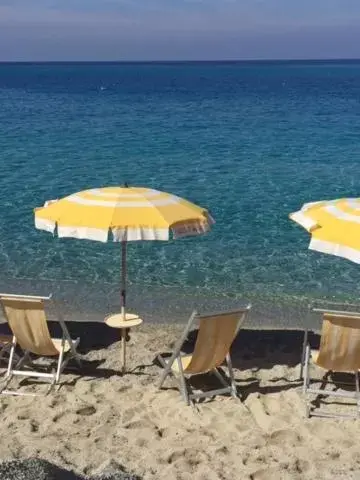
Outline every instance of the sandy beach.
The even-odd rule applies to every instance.
[[[83,363],[82,371],[65,373],[58,391],[45,397],[0,397],[1,418],[0,431],[1,438],[0,455],[1,461],[38,457],[82,475],[96,475],[114,462],[123,466],[125,470],[144,479],[202,479],[355,479],[360,478],[360,455],[357,442],[360,434],[360,423],[355,420],[304,418],[305,409],[298,377],[301,342],[301,331],[241,331],[233,347],[232,355],[241,401],[219,396],[194,408],[185,406],[171,379],[163,390],[156,389],[161,369],[155,361],[157,353],[169,351],[183,326],[146,326],[134,332],[128,345],[129,372],[122,376],[120,372],[120,343],[115,341],[117,332],[111,330],[95,342],[90,341],[90,331],[85,335],[81,348]],[[44,391],[44,385],[23,384],[20,389]],[[213,378],[203,377],[198,381],[210,386]],[[339,409],[338,403],[323,407]],[[356,407],[345,405],[347,413]]]

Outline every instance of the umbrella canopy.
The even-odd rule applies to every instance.
[[[360,263],[360,198],[346,198],[342,199],[316,202],[304,204],[300,211],[290,214],[290,218],[302,226],[311,234],[310,249],[345,258],[356,263]]]
[[[68,196],[60,200],[47,202],[44,207],[35,209],[35,227],[55,234],[56,229],[59,237],[71,237],[106,242],[111,232],[113,241],[156,240],[168,240],[171,232],[175,238],[183,236],[205,233],[213,222],[207,211],[181,198],[171,194],[151,189],[135,187],[108,187],[103,188],[87,190]]]

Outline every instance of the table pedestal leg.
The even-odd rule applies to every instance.
[[[124,373],[126,369],[126,329],[121,329],[121,334],[122,352],[122,372]]]

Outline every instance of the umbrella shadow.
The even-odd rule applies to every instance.
[[[85,354],[91,351],[107,348],[114,343],[118,342],[121,338],[121,330],[109,327],[105,323],[97,322],[68,322],[66,323],[70,336],[73,338],[80,338],[80,341],[78,349],[79,353]],[[58,338],[62,336],[61,326],[56,322],[48,322],[51,336],[58,337]]]
[[[81,359],[81,367],[76,370],[79,374],[79,378],[85,379],[85,381],[90,381],[93,379],[99,378],[108,379],[114,377],[123,377],[127,375],[144,376],[152,376],[151,374],[146,372],[145,368],[152,365],[143,365],[137,366],[131,369],[124,372],[123,371],[110,368],[103,368],[102,366],[106,359],[97,360],[93,360]]]

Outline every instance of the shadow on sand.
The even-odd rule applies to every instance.
[[[300,378],[292,379],[275,377],[266,385],[262,385],[256,374],[259,369],[270,369],[277,365],[288,367],[297,367],[301,360],[304,336],[304,332],[300,330],[249,330],[241,329],[231,348],[231,354],[233,366],[240,371],[251,370],[251,375],[247,378],[236,378],[239,393],[243,402],[251,393],[269,394],[296,388],[302,385]],[[191,387],[196,390],[212,390],[220,387],[219,381],[215,375],[207,374],[194,376],[189,379]],[[182,349],[186,354],[193,351],[197,336],[197,330],[192,330],[189,335]],[[318,348],[320,336],[309,332],[309,341],[312,348]],[[160,366],[155,358],[154,363]],[[225,371],[221,372],[226,376]]]
[[[283,380],[283,384],[261,386],[259,381],[256,377],[256,372],[261,369],[270,369],[278,364],[288,367],[294,367],[300,364],[304,334],[302,330],[252,330],[242,329],[233,344],[231,351],[233,366],[239,370],[250,370],[254,373],[248,379],[238,380],[238,384],[245,399],[251,392],[268,393],[289,389],[300,385],[299,381],[290,381],[285,378],[281,379],[277,378],[273,381]],[[72,338],[80,337],[81,341],[79,351],[82,355],[94,350],[103,349],[120,340],[120,331],[109,327],[105,324],[92,322],[68,322],[67,325]],[[97,378],[121,377],[122,373],[114,369],[102,367],[103,360],[83,360],[80,377]],[[210,375],[201,376],[192,380],[195,388],[201,388],[206,385],[211,388],[217,380]],[[197,330],[189,332],[188,338],[183,347],[183,352],[192,352],[196,340]],[[126,373],[127,375],[148,376],[147,368],[151,365],[138,365]],[[54,322],[49,322],[49,329],[52,336],[61,336],[60,326]],[[310,332],[309,339],[312,348],[318,348],[319,342],[319,335]],[[10,330],[7,324],[0,324],[0,334],[9,334]],[[165,344],[163,350],[172,351]],[[175,344],[177,338],[172,340]],[[155,358],[153,363],[157,364]]]
[[[279,330],[241,329],[232,346],[231,352],[234,367],[241,369],[255,368],[262,369],[271,368],[275,365],[295,366],[300,362],[304,334],[302,330]],[[86,353],[92,350],[103,349],[120,340],[121,336],[121,330],[109,327],[105,324],[97,322],[66,322],[71,338],[80,337],[79,353]],[[194,330],[189,333],[188,338],[183,348],[186,353],[193,350],[198,331]],[[57,322],[48,322],[51,336],[59,338],[62,332],[60,326]],[[318,348],[319,338],[318,334],[309,333],[309,340],[312,348]],[[0,328],[0,334],[11,334],[8,323],[1,323]],[[177,338],[172,340],[175,344]]]
[[[304,332],[300,330],[250,330],[242,329],[233,343],[231,350],[232,363],[234,367],[241,370],[252,369],[270,369],[276,365],[284,365],[290,367],[294,367],[300,363],[303,345]],[[195,330],[190,332],[187,340],[182,349],[186,352],[190,352],[193,350],[197,335],[197,331]],[[310,331],[308,339],[312,348],[318,348],[320,336],[311,332]]]
[[[66,322],[67,327],[72,338],[80,338],[79,352],[84,354],[92,350],[96,350],[105,348],[118,341],[121,339],[121,330],[109,327],[106,324],[98,322]],[[53,338],[61,338],[62,332],[60,325],[56,322],[50,321],[48,323],[50,333]],[[2,323],[0,326],[0,334],[12,334],[7,323]]]

